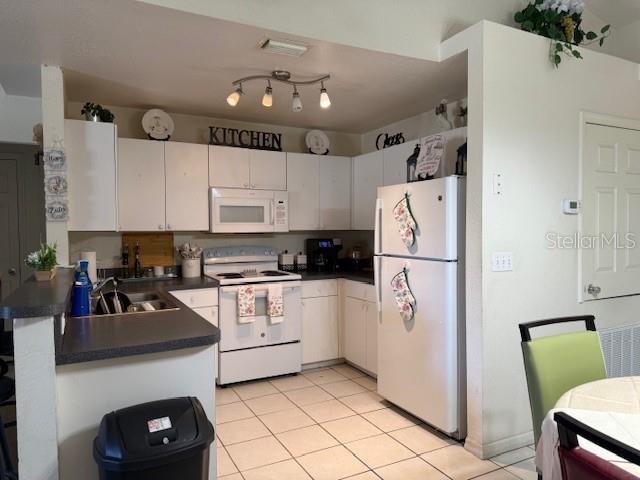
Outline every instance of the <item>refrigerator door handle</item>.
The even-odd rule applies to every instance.
[[[382,310],[381,301],[381,296],[382,284],[381,277],[382,271],[381,267],[382,257],[378,256],[374,256],[374,283],[376,295],[376,304],[379,317]]]
[[[381,222],[382,210],[383,202],[381,198],[376,198],[375,215],[375,219],[374,242],[374,254],[382,254],[382,235]]]

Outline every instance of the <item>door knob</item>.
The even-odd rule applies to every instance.
[[[11,268],[8,270],[8,274],[12,276],[15,276],[17,272],[15,268]]]
[[[591,295],[595,296],[599,295],[601,291],[601,287],[590,284],[589,284],[587,288],[587,293]]]

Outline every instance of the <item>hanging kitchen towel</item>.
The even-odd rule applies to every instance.
[[[398,307],[401,316],[404,321],[409,321],[413,319],[416,305],[416,301],[409,287],[406,270],[405,268],[391,279],[391,286],[394,293],[394,297]]]
[[[399,201],[394,208],[393,212],[400,235],[407,248],[409,248],[415,243],[415,232],[417,225],[411,211],[408,194],[405,194],[402,200]]]
[[[250,285],[239,286],[237,293],[237,301],[238,323],[253,323],[255,320],[255,291],[254,286]]]
[[[283,290],[282,284],[273,284],[268,286],[268,313],[271,324],[278,324],[283,322],[284,318],[284,313]]]

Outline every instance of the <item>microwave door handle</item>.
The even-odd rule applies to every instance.
[[[274,201],[270,201],[269,203],[270,207],[270,224],[273,225],[274,225]]]

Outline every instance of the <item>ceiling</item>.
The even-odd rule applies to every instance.
[[[620,28],[631,24],[640,21],[640,0],[585,0],[586,7],[597,16],[605,22],[612,25],[616,28]]]
[[[105,104],[141,108],[160,107],[172,112],[346,132],[361,133],[433,108],[442,98],[457,99],[466,96],[466,58],[463,54],[444,63],[432,62],[291,36],[284,37],[309,44],[309,51],[300,58],[264,53],[257,45],[267,37],[283,38],[281,34],[263,29],[127,0],[22,0],[3,5],[3,14],[0,18],[0,57],[9,64],[27,63],[61,65],[65,72],[65,92],[68,101],[94,101]],[[300,113],[291,112],[291,88],[279,83],[273,84],[274,106],[268,110],[259,104],[266,84],[259,82],[243,84],[245,94],[237,107],[229,107],[225,100],[232,88],[231,82],[239,77],[270,72],[273,68],[290,70],[294,76],[305,79],[327,73],[332,77],[325,85],[333,104],[327,111],[319,108],[319,86],[300,87],[300,94],[304,108]]]

